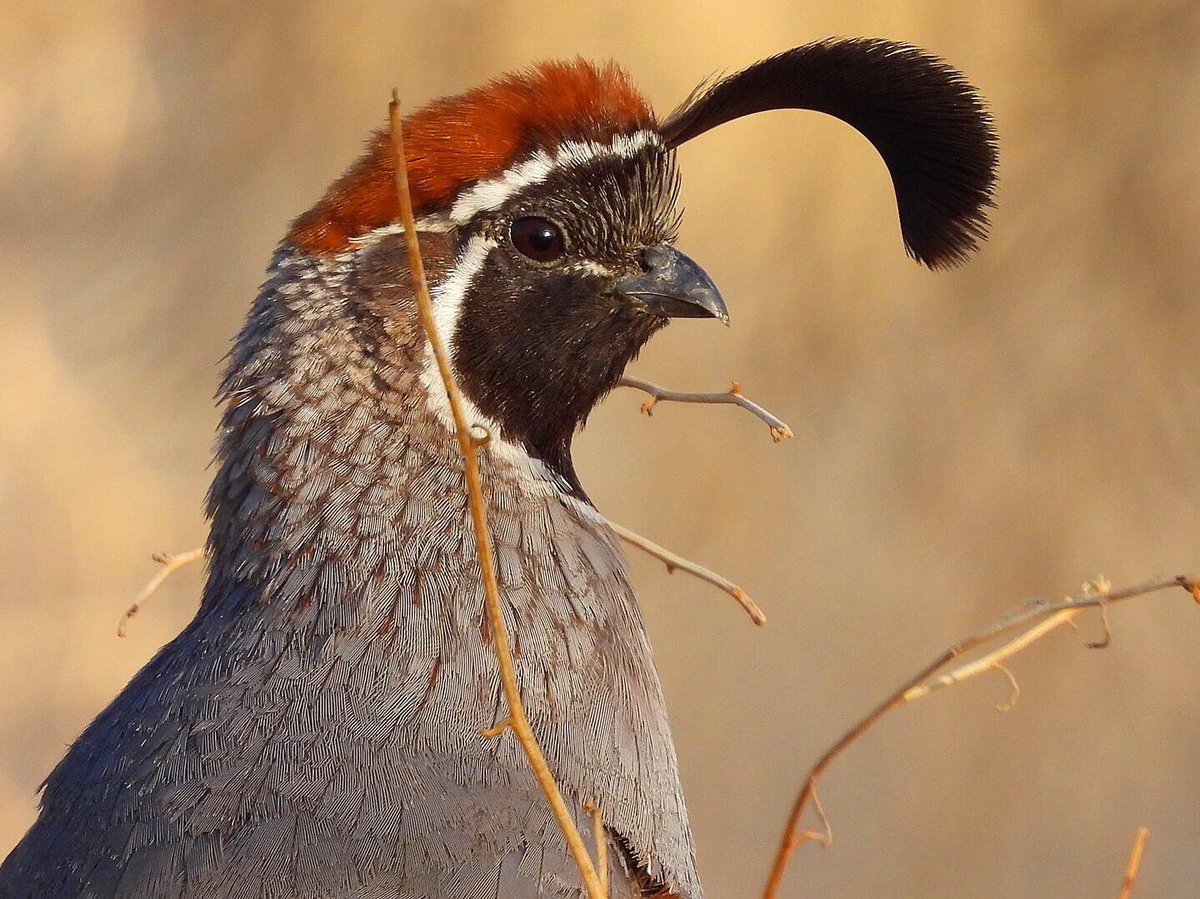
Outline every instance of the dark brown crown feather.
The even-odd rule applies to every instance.
[[[809,109],[834,116],[853,126],[875,146],[890,171],[896,195],[903,239],[910,256],[933,269],[961,264],[986,236],[997,162],[997,143],[992,121],[979,95],[959,72],[938,58],[909,45],[877,39],[832,39],[791,49],[699,89],[666,119],[659,130],[668,146],[675,147],[723,123],[751,114],[774,109]]]

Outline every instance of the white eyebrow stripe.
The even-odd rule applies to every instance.
[[[456,200],[450,211],[450,220],[457,225],[464,225],[480,212],[497,209],[519,191],[531,185],[544,181],[555,169],[586,165],[599,159],[632,157],[651,145],[661,145],[661,137],[654,131],[641,130],[630,134],[618,134],[608,145],[592,141],[566,141],[552,154],[541,149],[496,177],[480,181]]]
[[[405,233],[405,228],[401,222],[395,221],[371,230],[363,234],[348,238],[351,246],[349,251],[343,251],[343,256],[348,252],[352,255],[360,250],[365,246],[372,245],[384,238],[391,235],[401,235]],[[417,218],[415,222],[417,233],[448,233],[455,227],[446,216],[439,214],[432,214]]]

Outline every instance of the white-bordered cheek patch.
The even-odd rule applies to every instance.
[[[476,234],[470,238],[446,277],[431,290],[434,320],[439,334],[451,357],[467,294],[482,271],[490,254],[500,245],[500,238],[487,234]],[[486,429],[491,437],[487,450],[497,459],[510,464],[558,492],[569,491],[568,487],[542,463],[532,458],[524,447],[503,439],[499,423],[482,412],[471,399],[463,394],[463,412],[469,425],[479,425]],[[452,436],[455,430],[453,415],[443,381],[431,348],[427,343],[423,359],[420,378],[429,408]]]

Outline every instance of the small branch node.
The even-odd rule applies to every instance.
[[[995,706],[996,710],[1002,713],[1006,713],[1010,711],[1015,707],[1020,695],[1020,687],[1018,682],[1010,669],[1005,666],[1002,662],[996,661],[993,666],[994,668],[1005,676],[1009,683],[1010,691],[1008,698]]]
[[[484,426],[477,423],[472,425],[470,431],[472,444],[476,449],[485,447],[491,442],[492,438],[491,432]]]
[[[1091,581],[1084,582],[1081,586],[1081,590],[1085,598],[1093,598],[1099,600],[1098,605],[1104,629],[1104,635],[1101,640],[1085,643],[1086,647],[1092,649],[1105,649],[1112,643],[1112,631],[1108,615],[1107,602],[1103,600],[1111,591],[1112,587],[1111,583],[1107,577],[1101,574]]]
[[[480,730],[481,736],[488,739],[493,739],[499,736],[514,725],[511,716],[507,716],[491,728],[485,728]]]
[[[818,842],[825,848],[832,846],[834,838],[830,820],[821,802],[814,782],[811,789],[811,794],[814,807],[820,817],[824,831],[823,834],[813,834],[812,838]]]
[[[1086,642],[1085,646],[1090,649],[1106,649],[1112,642],[1112,630],[1109,618],[1108,609],[1108,603],[1101,601],[1098,606],[1104,631],[1103,637],[1099,640]]]

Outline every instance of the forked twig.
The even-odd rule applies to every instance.
[[[749,615],[753,622],[760,626],[766,623],[766,616],[755,602],[738,586],[719,574],[676,554],[643,536],[609,519],[609,524],[621,539],[665,563],[668,573],[672,573],[677,569],[685,571],[721,589],[733,597]]]
[[[132,603],[123,615],[116,630],[117,636],[122,638],[126,637],[127,623],[140,611],[143,606],[169,576],[177,570],[204,557],[206,548],[202,546],[186,552],[173,555],[165,553],[154,553],[151,558],[163,566],[150,580],[137,595]]]
[[[651,382],[625,375],[618,381],[618,385],[640,390],[649,394],[651,398],[642,404],[641,411],[650,416],[654,407],[659,401],[670,402],[708,404],[729,404],[736,405],[750,412],[767,424],[773,440],[777,442],[794,437],[792,429],[780,419],[761,406],[746,398],[741,392],[740,382],[733,381],[729,391],[722,393],[706,393],[674,391],[663,388]]]
[[[1147,838],[1150,832],[1146,826],[1140,826],[1137,832],[1128,862],[1122,886],[1118,899],[1129,899],[1138,874]]]
[[[946,673],[928,679],[909,688],[901,699],[906,703],[919,699],[933,692],[956,684],[1003,665],[1004,660],[1016,654],[1060,626],[1068,623],[1082,610],[1073,608],[1060,611],[1043,620],[993,651]]]
[[[1185,588],[1200,603],[1200,579],[1180,575],[1172,578],[1152,581],[1121,590],[1097,592],[1093,585],[1090,594],[1057,602],[1032,602],[1014,614],[1003,617],[976,634],[963,639],[946,650],[882,701],[831,746],[810,770],[789,816],[763,896],[767,899],[776,897],[789,860],[797,847],[813,835],[800,830],[801,818],[814,797],[816,785],[831,763],[891,710],[946,686],[995,667],[1003,660],[1070,619],[1064,612],[1074,613],[1176,587]],[[941,669],[966,653],[1014,631],[1021,631],[1020,635],[989,656],[961,667],[936,680],[932,680]]]
[[[766,624],[766,617],[758,605],[738,586],[721,575],[671,551],[633,531],[608,519],[609,524],[622,540],[663,562],[669,573],[682,570],[716,586],[730,595],[744,608],[756,625]],[[123,616],[117,630],[118,636],[126,637],[126,622],[139,612],[148,598],[160,588],[165,580],[177,570],[204,557],[207,550],[202,546],[186,552],[174,555],[155,553],[151,557],[165,566],[163,570],[156,574],[139,593],[133,603]],[[483,446],[488,441],[476,439],[476,445]]]
[[[1083,606],[1080,601],[1065,596],[1063,603],[1067,605],[1022,632],[996,649],[950,671],[910,688],[903,697],[903,702],[910,702],[936,691],[961,682],[990,670],[1000,670],[1008,679],[1012,688],[1010,700],[997,708],[1001,711],[1010,710],[1020,692],[1019,686],[1010,671],[1002,663],[1063,624],[1074,624],[1074,618],[1087,608],[1096,605],[1101,611],[1106,634],[1105,640],[1085,643],[1088,648],[1099,649],[1106,648],[1111,641],[1111,630],[1108,623],[1106,602],[1111,592],[1111,584],[1104,577],[1083,585],[1084,600],[1093,601]],[[1039,614],[1046,614],[1047,608],[1044,603],[1033,601],[1016,613],[1018,621],[1024,621],[1031,612],[1034,621]],[[1012,616],[1001,619],[1000,624],[1013,621]]]
[[[506,722],[517,738],[544,793],[580,871],[589,899],[605,899],[606,893],[587,849],[564,800],[526,717],[515,674],[507,631],[502,613],[477,456],[477,443],[463,410],[463,401],[454,377],[446,350],[436,327],[417,234],[408,181],[399,108],[398,94],[394,91],[389,107],[389,122],[396,159],[396,180],[401,218],[420,319],[427,336],[449,399],[459,446],[464,462],[464,471],[492,641],[509,712]]]

